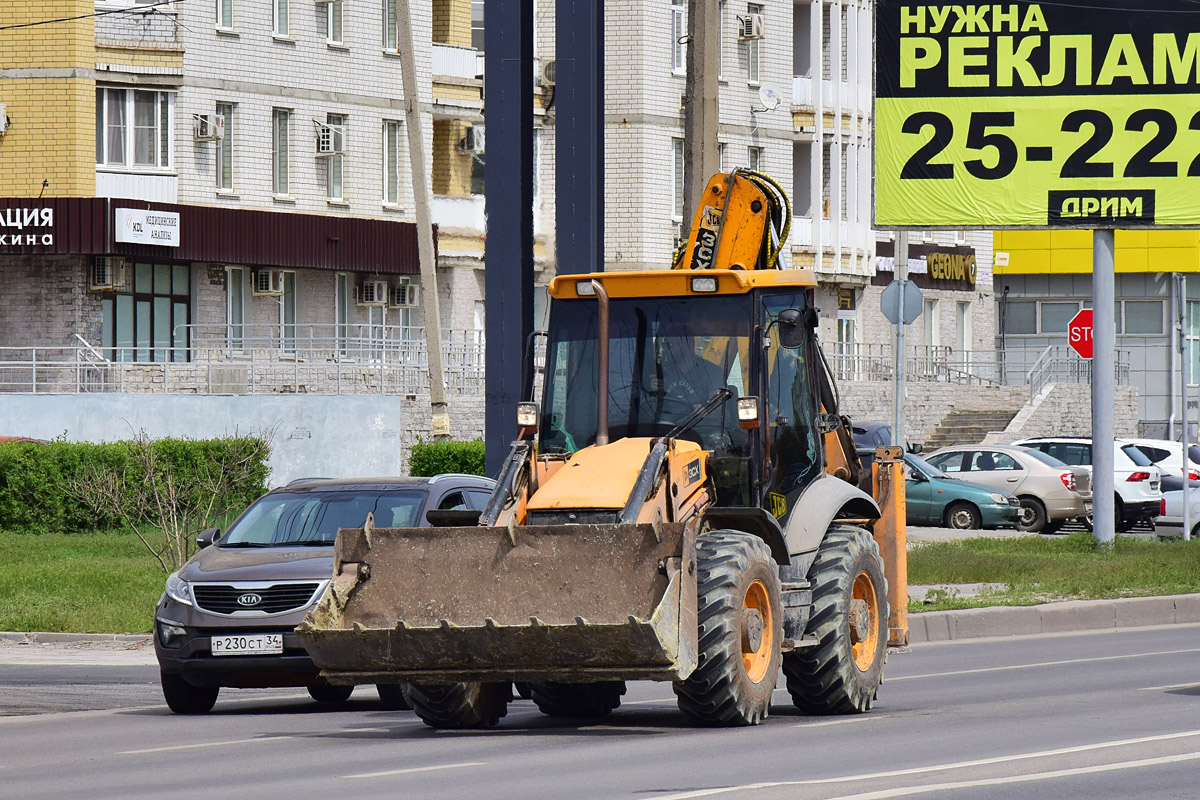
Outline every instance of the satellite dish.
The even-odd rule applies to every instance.
[[[759,89],[758,94],[759,101],[765,111],[771,111],[778,107],[781,101],[781,95],[779,90],[771,85],[764,85]]]

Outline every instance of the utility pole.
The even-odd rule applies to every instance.
[[[710,177],[721,169],[718,150],[719,94],[718,76],[721,39],[720,0],[688,0],[687,18],[686,75],[684,110],[684,184],[683,231],[688,232],[700,201],[700,197]]]
[[[428,299],[423,308],[430,387],[433,439],[449,439],[450,429],[445,390],[439,297],[431,215],[431,192],[425,155],[423,128],[420,111],[409,0],[396,0],[398,30],[397,41],[400,58],[406,134],[408,143],[418,232],[418,247],[422,285]]]
[[[1181,445],[1183,460],[1183,540],[1191,540],[1190,496],[1192,491],[1190,478],[1191,466],[1189,455],[1189,442],[1190,438],[1188,400],[1188,386],[1189,356],[1187,344],[1186,309],[1187,309],[1186,276],[1182,273],[1175,273],[1177,303],[1177,341],[1180,358],[1180,392],[1182,412]]]
[[[1115,539],[1114,433],[1115,357],[1115,251],[1113,230],[1098,229],[1093,232],[1093,327],[1092,394],[1093,534],[1102,545],[1111,546]]]

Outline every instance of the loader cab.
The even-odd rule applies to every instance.
[[[716,506],[765,507],[781,520],[793,510],[795,497],[823,470],[820,438],[814,429],[813,390],[809,365],[813,349],[812,330],[795,331],[797,313],[811,308],[810,294],[801,288],[733,293],[611,297],[609,328],[609,439],[664,436],[724,386],[733,396],[683,435],[711,452],[709,467],[716,490]],[[544,383],[539,451],[546,455],[568,455],[595,443],[598,412],[598,305],[595,299],[559,297],[552,303]],[[737,417],[737,397],[760,397],[760,426],[752,430],[742,429]]]

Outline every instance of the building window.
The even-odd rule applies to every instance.
[[[273,109],[272,139],[273,191],[275,195],[286,196],[289,192],[289,142],[290,110],[284,109]]]
[[[216,108],[216,113],[224,117],[224,136],[216,145],[216,186],[219,191],[232,192],[234,188],[234,154],[233,147],[234,125],[234,104],[217,103]]]
[[[956,306],[957,317],[956,340],[956,349],[960,354],[972,350],[971,313],[971,303],[959,301]]]
[[[343,45],[343,0],[331,0],[325,3],[326,9],[326,43],[333,45]]]
[[[401,122],[384,120],[383,128],[383,204],[391,206],[399,205],[400,169],[400,146],[399,139],[401,128]]]
[[[1056,333],[1065,334],[1070,321],[1080,309],[1079,302],[1041,302],[1040,307],[1040,329],[1042,333],[1049,334]]]
[[[383,46],[386,51],[392,52],[396,52],[398,47],[398,26],[397,19],[396,0],[383,0]]]
[[[132,289],[102,300],[102,341],[111,361],[130,362],[188,362],[188,326],[190,322],[190,265],[135,263],[133,267]]]
[[[233,0],[216,0],[216,27],[220,29],[229,30],[234,29],[233,10]]]
[[[275,36],[286,37],[290,35],[290,0],[273,0],[273,33]]]
[[[243,347],[245,316],[245,270],[241,267],[226,267],[226,319],[228,348],[234,351],[241,351]]]
[[[940,340],[940,328],[938,314],[939,308],[939,301],[936,299],[926,298],[924,301],[923,316],[924,328],[924,344],[929,347],[938,345]]]
[[[749,146],[747,153],[748,158],[747,162],[749,170],[760,171],[762,163],[763,147]]]
[[[485,48],[484,12],[484,0],[472,0],[471,4],[472,20],[472,47],[479,52],[483,52]]]
[[[1118,322],[1118,332],[1127,335],[1162,335],[1164,331],[1163,312],[1163,303],[1159,301],[1123,301],[1123,331],[1120,318]]]
[[[344,198],[344,188],[343,184],[344,170],[344,154],[338,153],[326,157],[327,199],[339,201]],[[345,129],[346,116],[337,114],[327,114],[327,125],[332,128],[340,129],[343,151],[346,143]]]
[[[673,42],[673,54],[672,71],[677,74],[686,74],[686,41],[687,31],[685,6],[680,5],[671,6]]]
[[[541,170],[540,166],[542,149],[542,130],[536,127],[533,131],[533,196],[535,200],[541,197]],[[481,190],[478,194],[483,194]]]
[[[1037,303],[1032,301],[1008,301],[1003,304],[1003,330],[1006,335],[1032,335],[1037,333]]]
[[[350,325],[352,300],[351,295],[350,276],[346,273],[337,273],[335,281],[335,321],[338,350],[341,355],[347,355],[351,336],[351,329]]]
[[[673,139],[673,168],[674,172],[673,215],[677,220],[683,218],[685,189],[684,180],[684,141],[680,139]]]
[[[285,352],[294,353],[296,349],[297,325],[297,290],[296,273],[292,271],[281,272],[283,293],[279,299],[279,316],[281,349]]]
[[[174,92],[98,88],[96,92],[96,153],[98,166],[129,166],[143,168],[170,169],[173,140]]]
[[[760,40],[754,39],[746,41],[747,47],[747,78],[749,83],[758,83],[760,79]],[[747,15],[763,15],[763,6],[756,4],[748,4],[747,9]]]
[[[718,80],[724,80],[724,60],[725,30],[726,10],[727,0],[720,0],[717,11],[718,15]]]

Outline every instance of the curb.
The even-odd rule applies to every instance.
[[[1200,623],[1200,594],[1104,600],[1074,601],[1017,607],[991,607],[951,611],[918,612],[909,614],[909,643],[914,644],[1052,633],[1124,629],[1174,624]]]
[[[972,639],[1145,627],[1173,624],[1200,623],[1200,594],[1183,595],[1106,600],[1072,601],[1020,607],[990,607],[952,611],[915,612],[908,615],[910,645]],[[0,632],[0,640],[20,644],[85,644],[108,643],[144,644],[151,641],[151,634],[106,634],[29,632]]]
[[[61,633],[43,632],[6,632],[0,631],[0,641],[12,642],[18,644],[85,644],[108,643],[128,643],[133,644],[150,643],[152,634]]]

